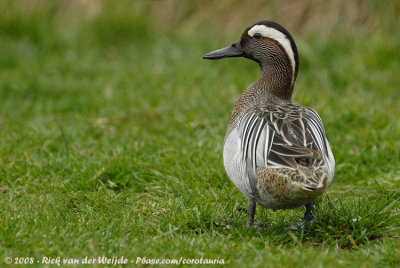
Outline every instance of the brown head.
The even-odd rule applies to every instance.
[[[254,83],[258,88],[268,90],[272,94],[283,99],[290,99],[292,95],[298,71],[299,63],[297,48],[293,38],[287,30],[277,23],[269,21],[261,21],[247,28],[241,36],[240,40],[227,47],[209,53],[203,56],[204,59],[218,59],[230,57],[243,57],[251,59],[257,62],[261,68],[261,73],[259,79]]]

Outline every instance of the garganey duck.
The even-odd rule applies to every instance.
[[[230,57],[243,57],[256,61],[261,69],[259,78],[246,89],[240,97],[230,116],[224,141],[223,154],[224,166],[230,179],[248,199],[249,226],[253,225],[256,205],[272,209],[291,209],[305,205],[306,211],[304,217],[305,222],[312,222],[314,217],[312,210],[314,200],[323,193],[333,179],[335,162],[320,116],[313,109],[301,106],[292,97],[299,66],[299,61],[297,49],[294,39],[286,29],[277,23],[269,21],[261,21],[247,28],[241,36],[240,40],[227,47],[205,54],[204,59],[218,59]]]

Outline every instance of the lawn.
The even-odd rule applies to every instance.
[[[41,262],[43,257],[79,258],[100,256],[155,259],[178,258],[224,259],[224,263],[232,267],[251,265],[255,267],[333,267],[345,265],[351,267],[395,267],[400,265],[400,64],[398,21],[386,19],[382,29],[372,32],[332,26],[328,35],[314,30],[291,30],[299,48],[300,66],[294,97],[299,103],[316,109],[323,120],[336,161],[335,178],[325,194],[316,201],[314,226],[305,230],[290,230],[290,224],[303,218],[304,208],[275,212],[258,207],[255,220],[266,225],[262,230],[246,228],[247,213],[246,200],[225,174],[222,161],[223,136],[230,112],[241,93],[258,75],[258,65],[245,59],[229,59],[215,62],[202,60],[203,54],[236,41],[244,28],[256,21],[247,18],[247,23],[219,32],[220,26],[204,23],[200,15],[189,13],[204,24],[179,25],[186,21],[184,16],[164,25],[152,18],[153,11],[142,1],[138,9],[129,9],[129,4],[105,5],[93,14],[79,10],[66,4],[20,5],[5,0],[0,5],[3,14],[0,22],[0,264],[7,257],[29,257]],[[376,9],[383,17],[388,14],[381,9]]]

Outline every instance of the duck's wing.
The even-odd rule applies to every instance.
[[[299,166],[311,168],[326,167],[333,178],[333,167],[329,166],[334,162],[332,154],[327,140],[322,122],[319,116],[314,110],[296,104],[289,103],[284,105],[271,105],[246,113],[241,119],[239,123],[239,131],[241,140],[243,161],[245,162],[250,185],[254,192],[257,183],[256,176],[256,170],[258,167],[271,168],[284,168],[293,170],[297,170]]]

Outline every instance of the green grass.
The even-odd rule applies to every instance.
[[[322,37],[317,34],[294,34],[299,49],[301,65],[294,98],[302,104],[316,108],[322,118],[337,162],[335,178],[325,195],[318,199],[315,211],[317,219],[312,229],[291,231],[289,225],[303,217],[304,209],[274,212],[261,208],[257,208],[256,221],[268,225],[262,230],[246,229],[246,200],[229,180],[225,173],[222,162],[222,143],[229,113],[240,94],[258,75],[258,65],[245,59],[232,59],[215,62],[201,60],[204,53],[232,42],[208,28],[192,35],[179,29],[158,29],[146,15],[107,11],[77,25],[63,25],[51,9],[45,14],[22,16],[11,13],[0,20],[0,237],[1,265],[5,256],[40,258],[44,256],[76,257],[116,256],[156,258],[221,258],[231,266],[320,267],[324,266],[381,267],[400,265],[400,109],[400,89],[399,35],[382,32],[372,34],[343,32]]]

